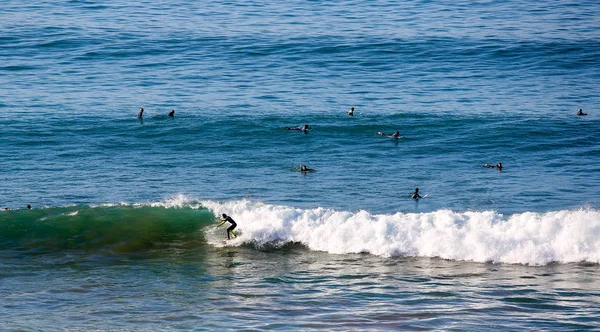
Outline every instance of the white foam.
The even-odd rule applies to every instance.
[[[567,210],[542,213],[527,212],[506,217],[493,211],[475,212],[455,212],[448,210],[441,210],[429,213],[372,214],[366,211],[350,212],[319,208],[306,210],[242,200],[222,203],[203,200],[202,205],[210,209],[217,215],[225,213],[234,217],[243,233],[239,238],[227,245],[238,245],[249,243],[264,245],[294,242],[302,243],[310,249],[336,254],[355,253],[367,253],[386,257],[399,255],[433,257],[456,260],[542,265],[554,262],[564,263],[586,261],[600,264],[600,211],[593,209]]]
[[[202,207],[198,200],[190,198],[182,194],[177,194],[166,199],[162,201],[150,202],[143,202],[131,203],[127,202],[113,203],[105,203],[94,205],[89,206],[93,208],[98,207],[111,207],[128,206],[132,206],[137,208],[146,207],[153,207],[174,208],[193,208],[198,209]]]
[[[171,197],[163,201],[146,204],[152,207],[177,208],[189,207],[193,205],[200,205],[198,204],[194,204],[196,201],[182,194],[178,194]]]

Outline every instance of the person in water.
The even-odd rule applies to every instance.
[[[579,109],[578,113],[576,114],[579,116],[584,116],[588,114],[584,113],[583,113],[582,109]]]
[[[414,199],[422,198],[422,197],[419,193],[419,188],[416,188],[414,193],[412,194],[411,198]]]
[[[397,139],[401,136],[400,135],[399,131],[397,131],[393,134],[389,134],[381,132],[379,132],[376,134],[383,136],[391,137]]]
[[[491,168],[497,168],[498,170],[502,170],[503,167],[501,162],[498,162],[497,165],[492,165],[486,164],[482,167]]]
[[[350,107],[352,108],[348,111],[348,115],[350,116],[353,116],[354,114],[354,107]]]
[[[140,108],[139,112],[137,117],[141,119],[143,118],[143,114],[144,110],[143,108]]]
[[[230,240],[230,235],[231,233],[234,237],[234,238],[238,237],[232,232],[237,226],[237,223],[229,216],[227,216],[224,212],[222,215],[221,221],[222,221],[218,226],[218,227],[222,225],[226,222],[228,222],[232,225],[227,229],[227,240]]]
[[[31,209],[32,208],[31,205],[27,205],[27,209]]]
[[[169,117],[174,117],[174,115],[175,111],[173,110],[171,110],[168,114]]]
[[[308,168],[306,165],[300,164],[300,172],[306,173],[307,172],[316,172],[316,170],[311,168]]]
[[[309,129],[309,126],[306,124],[303,126],[295,128],[289,127],[285,127],[286,130],[295,131],[301,131],[305,133],[307,133]]]

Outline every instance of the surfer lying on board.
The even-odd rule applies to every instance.
[[[389,134],[381,132],[379,132],[376,134],[383,136],[391,137],[397,139],[401,136],[400,135],[399,131],[397,131],[393,134]]]
[[[300,165],[299,171],[304,173],[311,172],[316,172],[316,170],[311,168],[309,168],[305,165],[301,164]]]
[[[230,216],[227,216],[224,212],[222,215],[221,221],[222,221],[217,227],[221,226],[222,225],[226,222],[228,222],[232,225],[227,229],[227,240],[230,240],[230,234],[234,236],[235,239],[237,237],[232,231],[236,228],[237,224]]]
[[[483,167],[488,168],[497,168],[498,170],[502,170],[503,167],[501,162],[497,162],[499,163],[496,165],[491,165],[487,164],[483,165]]]
[[[301,131],[305,133],[307,133],[309,129],[309,126],[306,124],[303,126],[295,128],[289,127],[285,127],[286,130],[291,131]]]
[[[412,194],[411,198],[414,199],[423,198],[419,193],[419,188],[416,188],[414,193]]]

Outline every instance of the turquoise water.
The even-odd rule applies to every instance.
[[[0,242],[0,320],[7,329],[60,330],[212,330],[235,329],[324,330],[517,329],[576,330],[597,328],[600,249],[600,129],[598,111],[600,5],[592,1],[543,3],[499,2],[308,1],[236,3],[221,1],[186,3],[175,1],[126,3],[85,1],[23,3],[11,0],[4,4],[0,32],[0,208]],[[224,243],[225,229],[215,227],[219,213],[232,215],[242,233],[236,240]],[[399,130],[402,137],[396,140],[376,134]],[[409,198],[416,187],[428,197],[415,201]],[[306,133],[284,130],[306,124],[312,128]],[[313,173],[297,173],[300,163],[317,170]],[[481,166],[503,162],[503,171]],[[143,120],[136,117],[140,106],[145,109]],[[588,116],[575,116],[581,107]]]

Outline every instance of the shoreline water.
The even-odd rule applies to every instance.
[[[233,248],[229,247],[215,250],[200,249],[184,251],[168,260],[150,253],[136,256],[74,256],[67,252],[61,255],[32,257],[30,263],[20,259],[9,259],[3,254],[2,293],[7,294],[1,306],[8,330],[26,328],[128,330],[183,329],[203,330],[214,329],[313,329],[364,328],[376,330],[405,329],[527,329],[594,329],[597,325],[597,265],[581,264],[552,265],[532,267],[508,264],[484,264],[420,258],[389,258],[352,254],[336,255],[292,249],[280,250]],[[27,292],[14,292],[25,288]]]

